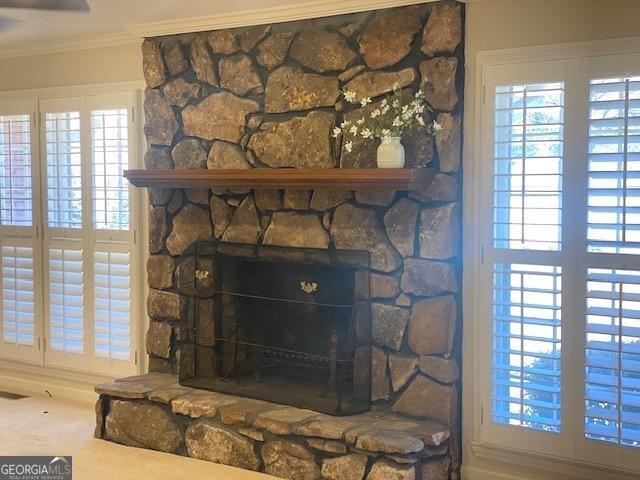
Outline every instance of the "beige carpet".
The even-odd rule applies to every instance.
[[[275,477],[170,454],[123,446],[93,438],[95,418],[92,406],[47,398],[30,397],[11,401],[0,397],[0,455],[73,455],[73,478],[77,480],[123,479],[148,480],[180,479],[199,480],[273,480]]]

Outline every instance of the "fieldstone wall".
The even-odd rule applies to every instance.
[[[144,72],[148,87],[145,97],[145,131],[150,147],[144,158],[148,169],[223,168],[374,168],[377,142],[361,143],[348,154],[330,133],[336,123],[366,117],[396,81],[409,93],[421,88],[436,112],[433,117],[444,127],[435,140],[421,131],[404,134],[403,140],[407,153],[407,165],[429,169],[430,185],[422,192],[366,191],[237,190],[151,189],[149,218],[148,307],[151,324],[147,337],[150,372],[177,373],[183,328],[177,284],[189,278],[188,269],[176,262],[183,249],[199,238],[216,238],[224,242],[338,249],[363,249],[372,252],[371,288],[373,301],[372,394],[376,407],[414,418],[432,419],[451,428],[451,478],[458,478],[459,456],[460,264],[460,186],[463,53],[463,5],[448,1],[330,18],[148,39],[143,44]],[[342,102],[338,91],[346,89],[374,98],[372,103],[362,108]]]

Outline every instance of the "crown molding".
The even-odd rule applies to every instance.
[[[141,39],[127,31],[93,36],[73,37],[64,39],[49,41],[41,41],[30,43],[0,46],[0,59],[32,56],[36,55],[51,54],[105,47],[109,47],[116,46],[139,43]]]
[[[243,10],[222,14],[218,14],[131,25],[126,28],[133,34],[142,38],[230,28],[241,27],[300,20],[376,10],[415,4],[430,3],[438,0],[319,0],[314,2],[302,4],[284,5],[259,9]],[[460,3],[469,3],[470,0],[464,0]]]

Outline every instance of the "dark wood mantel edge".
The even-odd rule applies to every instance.
[[[183,170],[125,170],[123,176],[133,185],[137,187],[181,188],[201,189],[206,188],[221,188],[280,189],[379,190],[391,190],[414,191],[426,188],[433,174],[433,169],[416,168],[388,169],[365,168],[359,169],[281,169],[257,168],[255,169],[229,169],[209,170],[205,169]]]

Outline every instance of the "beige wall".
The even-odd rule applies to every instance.
[[[133,44],[84,50],[46,55],[40,55],[16,58],[0,59],[0,91],[88,84],[143,80],[142,69],[142,57],[139,43]]]

